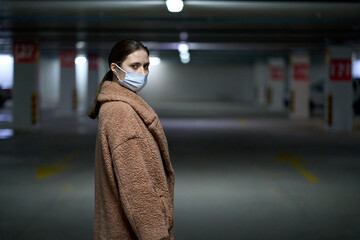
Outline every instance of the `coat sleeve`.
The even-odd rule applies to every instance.
[[[127,117],[122,116],[121,120],[115,120],[115,124],[121,124],[128,129],[124,132],[122,127],[115,127],[109,132],[109,142],[115,174],[118,184],[121,203],[125,213],[131,225],[139,240],[153,240],[168,239],[169,235],[165,214],[162,209],[161,200],[156,192],[146,167],[145,162],[151,155],[149,147],[146,144],[145,139],[136,132],[137,125],[137,120],[128,113],[134,110],[128,108]],[[110,139],[114,139],[124,138],[124,133],[128,138],[120,143],[117,141],[111,141]],[[133,134],[126,133],[129,129]]]

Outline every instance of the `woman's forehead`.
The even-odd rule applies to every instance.
[[[149,62],[149,58],[147,53],[146,51],[141,49],[142,50],[138,50],[128,55],[126,59],[127,62],[137,62],[144,63]]]

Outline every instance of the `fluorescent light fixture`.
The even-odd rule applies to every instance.
[[[190,58],[190,53],[188,52],[184,52],[180,53],[180,58],[182,59],[186,59]]]
[[[155,65],[159,65],[161,63],[161,59],[158,57],[149,57],[150,63],[150,65],[155,66]]]
[[[13,58],[9,55],[0,55],[0,64],[5,64],[3,65],[12,64],[13,62]]]
[[[87,62],[87,58],[84,56],[79,56],[75,58],[75,64],[80,65],[82,65],[86,63]]]
[[[166,0],[166,5],[169,12],[181,12],[184,6],[184,4],[182,0]]]
[[[190,58],[184,59],[182,58],[180,59],[182,63],[186,64],[190,62]]]
[[[184,52],[180,53],[180,59],[182,63],[186,64],[190,62],[190,53],[188,52]]]
[[[80,41],[76,43],[76,48],[79,49],[83,49],[86,45],[87,44],[83,41]]]
[[[181,35],[179,35],[181,40],[183,41],[187,41],[188,37],[188,33],[184,31],[179,34]]]
[[[189,48],[188,44],[184,42],[180,42],[182,43],[179,43],[178,48],[178,50],[180,53],[184,52],[188,52]]]

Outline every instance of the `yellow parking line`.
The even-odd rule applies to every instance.
[[[237,120],[240,124],[245,125],[247,125],[248,124],[248,120],[244,118],[238,118]]]
[[[44,165],[36,166],[35,169],[35,175],[37,179],[42,179],[49,176],[53,175],[60,172],[64,170],[68,167],[67,164],[67,162],[75,156],[74,152],[63,157],[57,162],[55,164],[49,165]]]
[[[274,159],[276,161],[285,162],[291,164],[297,172],[301,174],[304,178],[310,182],[315,183],[319,182],[319,178],[318,178],[312,173],[308,170],[301,166],[300,163],[306,161],[305,159],[298,157],[285,153],[278,153]]]

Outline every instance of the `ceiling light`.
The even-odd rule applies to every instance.
[[[80,65],[82,65],[86,63],[87,62],[87,58],[83,56],[79,56],[75,58],[75,64]]]
[[[166,5],[169,12],[181,12],[183,8],[184,4],[182,0],[166,0]]]
[[[77,49],[81,49],[85,47],[86,45],[87,44],[83,41],[80,41],[76,43],[76,47]]]
[[[188,52],[184,52],[180,53],[180,58],[182,59],[186,59],[190,58],[190,53]]]
[[[181,62],[185,64],[186,64],[190,62],[190,58],[184,59],[181,58]]]
[[[181,42],[178,46],[178,50],[180,53],[184,52],[188,52],[189,48],[188,44],[184,42]]]
[[[185,42],[180,42],[178,45],[178,50],[180,54],[180,59],[182,63],[186,64],[190,62],[190,60],[189,45]]]
[[[150,60],[150,64],[151,66],[158,65],[161,63],[161,59],[158,57],[150,57],[149,60]]]
[[[187,41],[188,37],[188,33],[184,31],[180,33],[180,40],[183,41]]]
[[[186,64],[190,62],[190,53],[188,52],[184,52],[180,53],[180,59],[182,63]]]

